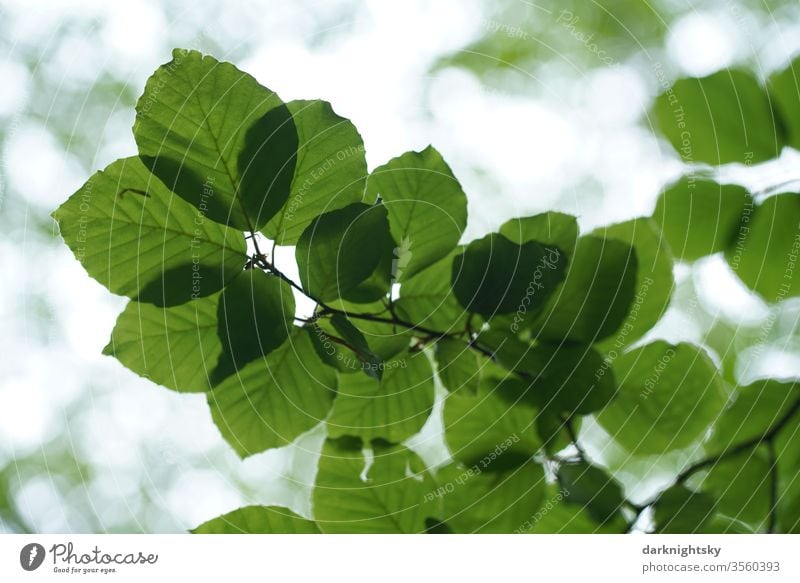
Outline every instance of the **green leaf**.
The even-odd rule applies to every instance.
[[[478,464],[481,471],[498,471],[520,465],[533,456],[542,445],[535,426],[537,411],[525,403],[511,404],[499,396],[495,381],[487,381],[476,396],[470,396],[463,393],[450,393],[445,400],[444,413],[445,439],[453,458],[470,467]]]
[[[464,342],[449,338],[443,338],[436,342],[436,360],[438,365],[437,372],[445,388],[450,392],[465,392],[472,395],[477,393],[481,378],[481,362],[479,355]]]
[[[774,442],[777,461],[778,489],[777,526],[779,532],[800,534],[800,418],[796,410],[791,419],[777,435]]]
[[[598,344],[598,348],[613,356],[640,338],[658,322],[668,307],[674,286],[673,267],[674,260],[655,223],[649,218],[639,218],[599,229],[595,232],[601,236],[620,240],[633,246],[637,259],[636,282],[634,298],[627,312],[627,316],[616,333]]]
[[[436,475],[437,488],[432,495],[442,500],[442,519],[455,533],[511,533],[518,529],[525,517],[532,516],[538,511],[542,503],[546,485],[543,468],[531,460],[514,469],[498,472],[483,472],[477,467],[468,468],[456,463],[441,468]]]
[[[294,245],[307,227],[319,214],[339,209],[363,200],[367,176],[367,166],[362,138],[353,124],[335,113],[328,102],[320,100],[306,101],[299,100],[286,103],[298,134],[297,158],[289,197],[284,207],[263,227],[262,232],[280,245]]]
[[[103,349],[103,353],[115,357],[130,370],[158,384],[180,392],[202,392],[210,389],[210,377],[223,348],[217,333],[217,312],[218,294],[173,307],[163,308],[131,301],[118,318],[108,345]]]
[[[551,298],[535,324],[538,329],[537,338],[556,341],[567,340],[589,344],[612,335],[619,329],[627,317],[635,296],[639,262],[633,247],[623,241],[589,235],[581,237],[571,258],[566,278],[563,284]]]
[[[744,442],[759,439],[765,435],[795,406],[800,396],[800,387],[797,383],[783,382],[772,379],[765,379],[737,389],[732,395],[733,401],[719,418],[714,426],[714,432],[708,443],[707,449],[712,452],[721,453],[731,449]]]
[[[453,291],[460,304],[467,310],[488,317],[498,314],[527,311],[535,312],[541,307],[563,279],[566,266],[564,253],[556,247],[547,247],[536,242],[528,242],[518,246],[499,234],[494,233],[469,244],[464,252],[453,260],[452,271]]]
[[[510,368],[525,375],[525,379],[517,379],[506,381],[498,392],[511,402],[528,401],[542,411],[584,415],[591,413],[607,405],[613,398],[616,392],[616,383],[610,366],[600,354],[589,346],[573,345],[552,345],[541,343],[529,350]]]
[[[90,276],[114,293],[156,305],[174,305],[212,294],[240,273],[246,260],[246,247],[242,234],[204,219],[202,213],[175,196],[135,158],[126,158],[115,162],[92,178],[53,213],[53,217],[58,221],[63,238]]]
[[[223,352],[218,365],[213,375],[215,384],[240,369],[247,364],[268,354],[286,341],[293,326],[295,302],[291,288],[286,282],[276,276],[266,274],[259,270],[252,269],[244,272],[232,282],[222,291],[218,307],[218,333],[222,343]]]
[[[339,335],[353,351],[361,363],[362,370],[368,375],[377,380],[381,379],[384,364],[381,358],[373,353],[361,331],[356,328],[346,317],[340,314],[334,314],[331,319],[331,323],[333,327]]]
[[[570,503],[571,492],[562,489],[556,485],[551,485],[546,494],[546,499],[540,510],[530,517],[525,519],[520,530],[532,534],[619,534],[625,532],[628,527],[620,512],[609,521],[601,525],[592,518],[582,504]]]
[[[736,238],[739,225],[746,208],[752,209],[753,201],[746,189],[738,185],[730,184],[722,185],[712,180],[706,180],[689,175],[668,186],[660,195],[652,217],[660,226],[666,240],[675,256],[680,259],[691,261],[725,250]]]
[[[753,75],[748,72],[739,70],[722,70],[703,78],[682,78],[657,98],[653,111],[656,126],[672,145],[686,163],[703,163],[717,165],[735,162],[746,164],[759,163],[778,156],[784,143],[780,123],[776,121],[766,92]]]
[[[401,250],[397,258],[394,273],[396,281],[404,281],[447,256],[457,244],[466,227],[467,217],[467,199],[452,171],[437,150],[429,146],[421,152],[408,152],[375,169],[368,179],[367,190],[370,201],[378,196],[382,199],[388,211],[391,234]]]
[[[771,505],[772,480],[771,475],[771,464],[765,448],[761,447],[748,450],[737,455],[725,458],[711,466],[707,475],[703,481],[701,488],[717,500],[716,511],[735,522],[747,524],[751,532],[758,532],[762,530],[767,521]]]
[[[450,284],[453,260],[457,253],[455,252],[444,259],[403,283],[400,288],[399,297],[395,304],[396,311],[405,321],[443,332],[464,330],[468,314],[457,301]]]
[[[568,255],[573,253],[579,234],[577,220],[574,216],[552,211],[528,217],[511,219],[500,227],[499,233],[515,244],[521,245],[528,242],[537,242],[544,245],[557,247]]]
[[[715,511],[715,499],[708,494],[700,492],[694,492],[681,485],[676,485],[665,491],[659,498],[654,507],[654,513],[657,533],[664,534],[687,534],[700,532],[713,515]]]
[[[308,329],[294,328],[287,342],[263,358],[253,361],[209,392],[208,400],[213,420],[226,440],[242,458],[271,448],[284,446],[325,419],[329,413],[336,390],[336,373],[320,360],[313,348]]]
[[[303,518],[287,508],[272,506],[246,506],[206,522],[191,531],[194,534],[319,534],[320,530],[314,521]]]
[[[562,490],[568,493],[567,502],[571,504],[582,506],[590,517],[599,524],[603,525],[613,521],[622,508],[624,497],[621,486],[601,469],[583,462],[563,464],[559,467],[557,477]]]
[[[736,241],[727,250],[726,257],[732,269],[749,288],[758,293],[768,302],[776,302],[800,295],[800,277],[796,277],[797,258],[800,253],[800,195],[792,192],[769,197],[756,207],[751,218],[743,223]]]
[[[194,51],[175,49],[172,61],[160,67],[148,81],[144,93],[137,104],[134,134],[141,158],[149,169],[177,194],[205,213],[211,220],[243,230],[255,231],[264,225],[287,202],[296,162],[298,136],[290,111],[277,95],[259,84],[255,79],[232,65]]]
[[[296,248],[296,256],[303,288],[310,294],[321,301],[333,300],[343,297],[372,275],[379,264],[385,250],[374,242],[383,240],[389,229],[386,210],[382,205],[371,206],[359,203],[318,216],[301,235]]]
[[[399,443],[418,432],[429,418],[434,402],[434,386],[431,367],[425,354],[421,353],[407,353],[386,364],[392,367],[384,371],[380,381],[365,375],[345,375],[339,377],[339,390],[328,423],[328,434],[334,438],[347,435],[360,437],[366,442],[381,438],[393,443]]]
[[[795,58],[786,68],[770,76],[767,82],[770,98],[783,127],[786,137],[786,144],[795,149],[800,149],[800,59]]]
[[[396,534],[405,533],[423,533],[426,529],[426,520],[434,509],[424,501],[425,495],[434,490],[434,484],[419,457],[403,446],[376,447],[373,452],[374,462],[365,469],[366,461],[359,444],[357,448],[348,440],[332,440],[328,439],[323,447],[313,495],[314,516],[321,530],[326,533]]]
[[[617,396],[597,417],[598,422],[621,445],[631,452],[638,454],[659,454],[686,447],[703,438],[709,427],[721,411],[724,404],[723,387],[715,366],[701,349],[688,344],[671,345],[661,340],[620,355],[614,363],[614,372],[619,384]]]

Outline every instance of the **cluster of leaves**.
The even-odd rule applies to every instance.
[[[651,506],[657,530],[727,529],[743,521],[755,530],[800,529],[800,480],[796,480],[800,392],[795,384],[770,381],[739,390],[728,408],[725,387],[713,363],[698,346],[657,342],[633,346],[658,321],[671,299],[673,256],[654,219],[643,217],[580,235],[575,217],[553,212],[507,221],[498,231],[465,245],[459,243],[467,223],[467,197],[436,149],[405,153],[368,173],[362,140],[353,125],[321,100],[284,102],[241,70],[192,51],[176,50],[172,61],[155,71],[138,103],[134,134],[139,152],[96,174],[54,213],[65,240],[89,274],[114,293],[131,297],[105,350],[131,370],[177,392],[205,392],[214,422],[233,449],[243,457],[288,444],[321,423],[327,428],[313,492],[313,517],[301,517],[283,507],[246,507],[201,525],[196,532],[624,532]],[[627,500],[620,485],[584,454],[576,434],[585,416],[591,416],[633,455],[659,455],[706,441],[709,457],[683,471],[674,487],[642,506]],[[437,390],[443,397],[444,438],[451,458],[445,466],[430,468],[406,443],[433,419]],[[761,476],[765,492],[743,512],[737,507],[753,476],[734,474],[743,457]],[[299,282],[274,265],[276,246],[294,246]],[[294,302],[299,295],[313,300],[313,313],[300,314]],[[702,484],[693,483],[703,470],[710,470]]]
[[[800,276],[794,274],[800,249],[800,196],[795,192],[779,192],[779,188],[756,195],[737,184],[721,184],[702,171],[693,170],[663,192],[654,215],[677,258],[689,261],[722,251],[732,269],[746,285],[770,303],[800,295]],[[800,90],[798,86],[800,58],[774,74],[762,85],[749,71],[734,69],[719,71],[706,77],[681,79],[657,98],[652,113],[654,123],[680,155],[684,162],[692,165],[757,164],[776,158],[786,146],[800,150]]]

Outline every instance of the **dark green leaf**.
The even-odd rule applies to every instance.
[[[434,386],[431,366],[425,354],[420,352],[404,354],[383,364],[388,367],[383,373],[380,381],[365,375],[345,375],[339,377],[339,390],[328,423],[328,434],[334,437],[347,435],[360,437],[367,443],[379,437],[393,443],[401,442],[419,431],[428,419],[434,403]]]
[[[795,58],[786,68],[770,76],[767,82],[770,98],[782,125],[786,139],[786,144],[795,149],[800,149],[800,59]]]
[[[568,492],[567,500],[569,504],[582,506],[591,518],[601,525],[611,522],[620,512],[624,499],[622,490],[618,483],[599,468],[582,462],[562,464],[558,471],[558,482],[563,492]]]
[[[314,522],[303,518],[286,508],[274,506],[246,506],[206,522],[191,531],[194,534],[319,534],[320,530]]]
[[[130,370],[158,384],[180,392],[201,392],[210,389],[210,377],[223,348],[217,332],[217,312],[218,294],[168,308],[163,308],[131,301],[119,316],[108,345],[104,348],[103,353],[115,357]]]
[[[452,267],[453,291],[460,304],[467,310],[488,317],[498,314],[517,312],[534,312],[540,308],[564,278],[566,263],[564,254],[557,247],[547,247],[536,242],[528,242],[518,246],[499,234],[491,234],[481,239],[470,243],[462,254],[454,259]]]
[[[657,98],[653,111],[656,126],[672,145],[686,163],[706,163],[714,165],[736,162],[747,164],[762,162],[777,157],[782,148],[783,138],[779,123],[775,119],[766,92],[753,75],[748,72],[739,70],[723,70],[703,78],[682,78]]]
[[[343,297],[371,276],[380,263],[384,249],[374,242],[383,240],[389,228],[385,208],[381,205],[369,206],[361,202],[318,216],[302,234],[297,244],[296,255],[302,284],[305,290],[317,299],[324,301],[333,300]]]
[[[588,346],[539,344],[527,351],[511,369],[525,374],[525,378],[504,383],[500,394],[513,402],[521,400],[530,402],[541,410],[556,413],[578,414],[583,415],[591,413],[607,405],[613,398],[616,392],[616,383],[610,366],[600,354]]]
[[[362,452],[347,442],[328,439],[323,447],[313,495],[314,516],[321,530],[327,533],[399,534],[404,533],[421,533],[426,531],[426,519],[431,516],[431,504],[425,502],[425,495],[434,490],[435,486],[421,461],[414,453],[402,446],[376,447],[373,452],[374,462],[365,471],[366,460]]]
[[[553,484],[545,495],[545,501],[540,510],[530,517],[526,517],[522,525],[521,531],[533,534],[618,534],[626,531],[627,525],[620,512],[614,518],[604,524],[600,524],[591,517],[583,505],[569,502],[571,493]]]
[[[658,322],[669,305],[674,286],[673,267],[674,260],[656,225],[651,219],[639,218],[600,229],[596,232],[605,237],[620,240],[633,246],[637,258],[636,285],[634,299],[627,312],[627,316],[614,335],[599,343],[597,347],[613,356],[640,338]]]
[[[437,487],[433,495],[441,499],[443,508],[442,520],[457,533],[512,533],[520,527],[525,517],[532,516],[539,510],[544,496],[546,483],[542,467],[531,460],[514,469],[498,472],[483,472],[477,467],[469,468],[457,463],[446,466],[438,471],[436,477]]]
[[[240,456],[245,457],[272,448],[286,445],[325,419],[331,407],[336,390],[335,371],[322,363],[311,344],[310,331],[304,328],[295,328],[285,343],[262,359],[255,360],[214,388],[207,396],[212,417],[223,436]]]
[[[116,161],[104,170],[95,174],[88,182],[53,213],[60,226],[62,236],[89,274],[113,293],[160,305],[174,305],[214,293],[241,272],[246,259],[246,247],[242,234],[205,219],[203,214],[174,195],[134,157]]]
[[[686,447],[704,437],[710,424],[716,419],[724,404],[721,380],[713,363],[701,349],[688,344],[671,345],[661,340],[618,356],[614,364],[614,372],[619,384],[617,396],[598,416],[598,422],[616,441],[630,452],[640,454],[659,454]]]
[[[618,330],[627,317],[635,296],[638,273],[638,262],[634,247],[622,241],[594,236],[584,236],[579,239],[574,254],[570,259],[566,280],[550,300],[535,324],[539,329],[538,338],[560,341],[564,339],[589,344],[612,335]]]
[[[736,238],[739,225],[746,208],[752,209],[753,201],[745,188],[732,184],[722,185],[712,180],[708,180],[689,175],[668,186],[660,195],[652,218],[659,224],[666,240],[675,256],[690,261],[725,250]]]
[[[800,194],[788,193],[769,197],[754,210],[751,217],[742,224],[739,235],[736,240],[728,249],[726,257],[731,267],[748,287],[760,294],[767,302],[776,302],[800,295],[800,277],[796,277],[795,272],[800,251]]]
[[[289,110],[276,94],[262,86],[252,77],[232,65],[194,51],[176,49],[170,62],[159,68],[149,80],[138,103],[134,134],[141,159],[169,187],[213,220],[243,230],[254,231],[263,226],[287,201],[294,172],[298,142],[297,132]]]
[[[223,349],[219,364],[213,374],[214,382],[217,383],[253,361],[262,357],[279,347],[288,337],[293,325],[295,302],[291,288],[286,282],[276,276],[268,275],[259,270],[252,269],[244,272],[225,288],[221,294],[218,309],[218,331]]]
[[[361,202],[364,196],[367,171],[363,141],[354,125],[348,120],[337,115],[328,102],[319,100],[307,101],[292,101],[287,104],[296,128],[299,140],[290,195],[283,209],[270,220],[261,231],[281,245],[295,245],[302,233],[319,214],[339,209],[356,202]]]
[[[772,486],[771,465],[765,447],[750,449],[737,455],[725,458],[711,466],[707,475],[702,484],[702,490],[709,493],[717,502],[716,511],[732,521],[746,524],[751,533],[762,531],[770,511]]]
[[[374,200],[378,195],[383,200],[388,212],[392,236],[399,246],[393,273],[396,281],[404,281],[448,255],[457,244],[466,227],[467,217],[467,199],[460,185],[441,155],[431,145],[421,152],[408,152],[375,169],[369,178],[367,187],[369,200]]]
[[[677,485],[668,489],[661,495],[654,508],[656,527],[656,532],[663,534],[687,534],[700,532],[713,515],[715,508],[715,502],[714,498],[705,493],[691,491],[681,485]]]

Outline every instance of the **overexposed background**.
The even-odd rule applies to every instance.
[[[249,503],[283,504],[307,515],[314,449],[322,437],[319,431],[301,437],[295,445],[240,461],[217,433],[202,395],[178,395],[139,378],[100,352],[124,303],[89,278],[56,233],[49,214],[95,171],[136,150],[131,131],[135,102],[152,70],[170,59],[171,47],[195,48],[233,62],[286,99],[323,98],[356,124],[364,138],[370,169],[405,151],[435,144],[468,191],[470,218],[466,240],[485,234],[510,217],[557,209],[577,215],[584,230],[651,213],[659,190],[682,171],[674,151],[654,135],[646,114],[662,82],[686,74],[703,75],[725,66],[744,65],[764,77],[800,50],[800,5],[790,1],[722,0],[651,0],[654,13],[638,27],[588,37],[565,25],[564,2],[513,0],[293,0],[186,1],[180,0],[0,0],[0,443],[0,532],[169,532],[185,530],[219,514]],[[678,288],[670,311],[651,336],[704,343],[732,380],[800,374],[799,302],[770,307],[746,290],[719,257],[710,257],[692,266],[677,265]],[[725,170],[754,188],[800,177],[800,155],[788,152],[767,167]],[[589,425],[590,451],[626,478]],[[590,0],[579,0],[581,27],[599,10]],[[604,5],[645,4],[618,0]]]

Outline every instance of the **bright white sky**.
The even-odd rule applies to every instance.
[[[77,135],[94,137],[98,145],[92,161],[67,153],[52,131],[64,127],[58,108],[60,95],[82,96],[104,72],[141,90],[152,70],[168,59],[171,46],[206,48],[210,39],[227,49],[215,56],[230,59],[285,98],[325,98],[357,125],[365,140],[371,168],[404,151],[432,143],[444,153],[470,195],[469,239],[489,231],[508,218],[556,208],[578,215],[585,229],[650,213],[659,188],[680,170],[672,154],[638,123],[656,88],[655,80],[624,64],[565,77],[530,79],[536,97],[524,99],[492,90],[464,71],[446,70],[431,78],[427,70],[436,59],[482,33],[485,3],[474,0],[244,2],[158,2],[154,0],[4,0],[1,19],[5,37],[0,43],[0,124],[6,127],[0,175],[8,191],[27,202],[27,222],[45,216],[97,169],[136,150],[130,132],[134,111],[113,104],[101,112],[88,111],[66,128]],[[246,503],[279,503],[307,513],[309,500],[293,481],[309,484],[308,458],[321,434],[306,436],[297,446],[239,461],[218,436],[202,396],[175,395],[136,377],[100,352],[125,301],[111,296],[86,275],[64,246],[47,245],[20,225],[13,238],[0,239],[0,269],[8,285],[0,287],[0,352],[4,358],[0,380],[0,463],[36,452],[44,441],[58,437],[97,472],[84,491],[69,491],[44,471],[21,490],[22,510],[38,531],[67,531],[91,528],[72,501],[95,498],[101,528],[112,528],[138,515],[145,531],[185,528]],[[671,55],[684,71],[701,75],[739,60],[751,41],[750,30],[727,17],[699,11],[677,22],[668,38]],[[682,278],[696,277],[703,299],[733,321],[757,322],[768,314],[766,306],[743,288],[719,259],[711,258],[700,269],[679,271]],[[657,333],[667,338],[697,340],[702,330],[675,310]],[[771,351],[760,361],[772,375],[800,372],[800,357]],[[34,120],[24,114],[29,100],[44,95],[55,103],[50,119]],[[36,87],[21,55],[33,55],[42,77]],[[778,65],[795,46],[763,55],[768,67]],[[144,486],[156,504],[143,516],[139,486]],[[43,296],[50,308],[43,310],[30,299]]]

